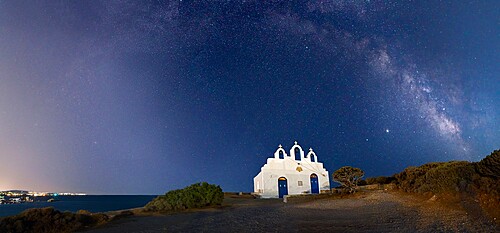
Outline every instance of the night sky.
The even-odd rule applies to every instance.
[[[219,184],[226,191],[253,191],[253,178],[281,143],[288,150],[296,140],[306,150],[311,146],[330,173],[345,165],[360,167],[368,176],[391,175],[407,167],[434,161],[462,160],[477,161],[500,147],[500,3],[496,1],[351,1],[345,0],[303,1],[183,1],[0,1],[0,189],[22,189],[40,191],[68,191],[95,194],[157,194],[201,181]]]

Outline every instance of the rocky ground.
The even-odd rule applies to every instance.
[[[351,198],[328,198],[305,202],[291,203],[284,203],[277,199],[271,200],[248,199],[242,198],[226,198],[225,207],[218,209],[210,209],[166,215],[146,216],[134,216],[121,219],[99,228],[87,232],[232,232],[500,232],[499,227],[476,211],[467,211],[456,206],[445,205],[432,199],[425,199],[394,192],[373,191],[357,195]]]

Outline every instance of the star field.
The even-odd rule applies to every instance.
[[[434,161],[461,160],[477,161],[499,147],[500,81],[498,26],[500,4],[493,1],[470,2],[432,1],[427,3],[390,1],[144,1],[93,1],[79,2],[32,2],[0,1],[0,159],[9,163],[0,163],[0,189],[18,189],[78,192],[101,194],[155,194],[201,181],[220,184],[225,191],[251,191],[253,178],[279,145],[289,149],[295,140],[305,147],[312,147],[329,172],[346,165],[361,167],[368,176],[391,175],[407,167]]]

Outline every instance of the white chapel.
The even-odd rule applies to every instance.
[[[295,140],[295,144],[290,150],[289,155],[280,144],[273,157],[267,159],[267,163],[262,167],[260,173],[254,177],[254,193],[263,198],[281,198],[285,195],[302,194],[311,194],[320,193],[321,191],[330,189],[329,174],[327,170],[323,167],[323,163],[319,163],[315,153],[311,147],[306,155],[300,145]]]

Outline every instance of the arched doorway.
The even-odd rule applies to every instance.
[[[310,175],[311,191],[312,194],[318,194],[319,192],[318,176],[314,173]]]
[[[287,179],[284,177],[280,177],[278,180],[278,190],[279,198],[283,198],[284,195],[288,195]]]

